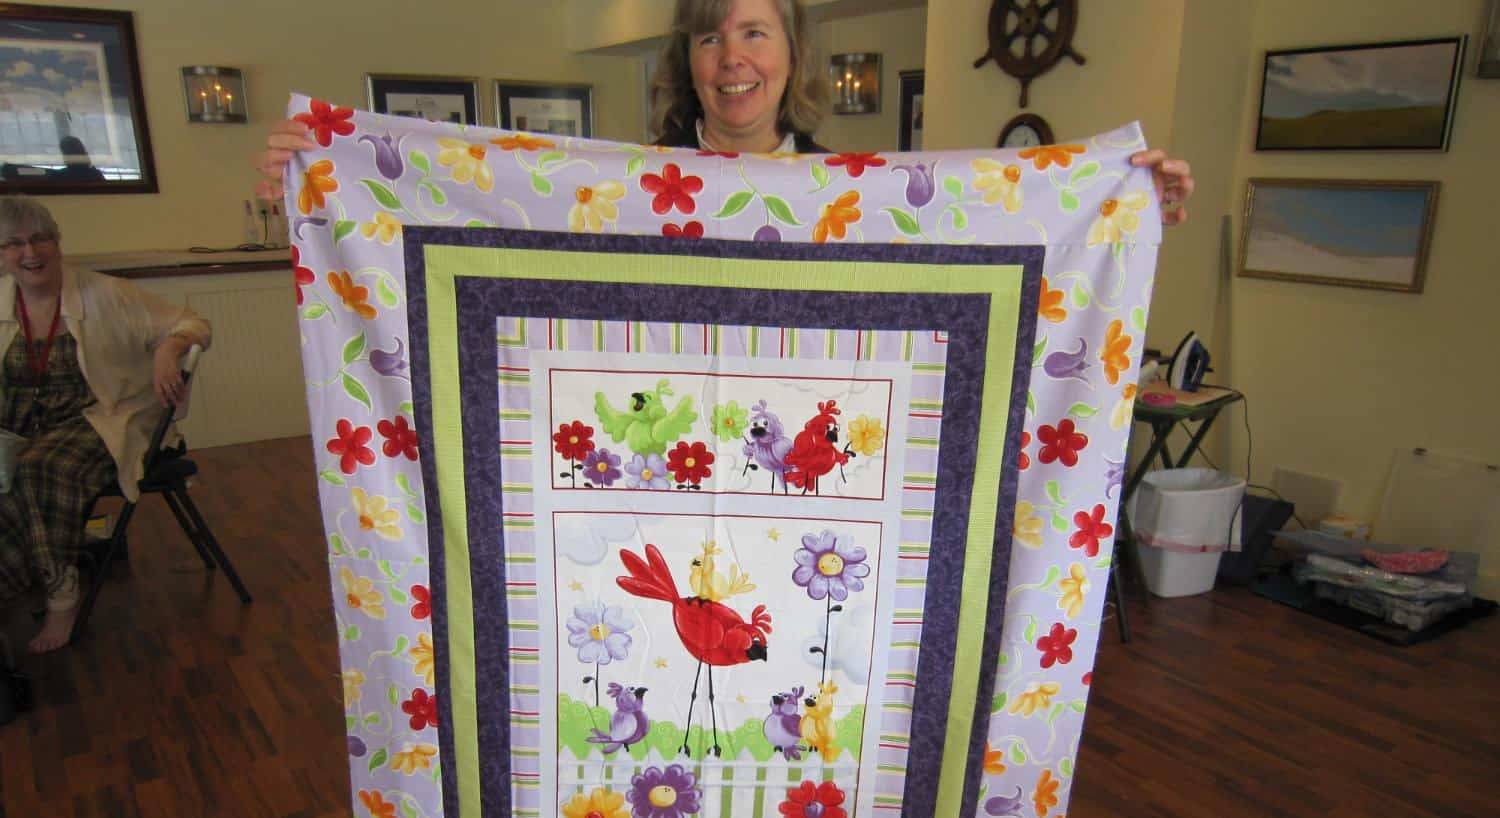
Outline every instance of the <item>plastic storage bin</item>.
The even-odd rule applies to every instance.
[[[1148,473],[1129,503],[1129,516],[1147,585],[1151,593],[1164,597],[1178,597],[1205,593],[1213,588],[1223,552],[1240,542],[1240,514],[1246,485],[1244,480],[1215,470],[1194,468],[1163,470]]]

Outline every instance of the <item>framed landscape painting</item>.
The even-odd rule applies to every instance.
[[[1274,51],[1266,53],[1256,144],[1256,150],[1447,150],[1466,37]]]
[[[477,79],[402,75],[367,75],[367,91],[371,110],[392,115],[419,118],[432,121],[474,125],[479,124],[479,84]]]
[[[1239,276],[1265,278],[1417,293],[1421,293],[1440,184],[1436,181],[1372,181],[1337,179],[1289,179],[1253,178],[1249,181]]]
[[[592,87],[588,85],[559,83],[542,83],[496,80],[495,89],[498,126],[505,129],[567,137],[591,138],[593,134],[593,110]]]

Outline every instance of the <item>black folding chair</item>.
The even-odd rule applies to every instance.
[[[184,456],[185,446],[163,450],[162,444],[176,416],[176,407],[166,407],[153,431],[146,455],[144,478],[137,484],[141,495],[161,494],[208,570],[222,569],[244,605],[251,604],[252,598],[189,495],[187,482],[197,473],[196,463]],[[85,627],[111,565],[125,551],[127,530],[137,504],[127,499],[112,530],[110,538],[85,550],[94,568],[93,582],[89,583],[73,628],[72,637],[75,641]],[[202,350],[195,344],[185,357],[182,373],[185,387],[189,384]],[[92,515],[92,507],[103,497],[124,497],[117,484],[112,484],[97,496],[85,518]]]

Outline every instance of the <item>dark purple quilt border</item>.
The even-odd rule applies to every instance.
[[[480,479],[468,481],[469,531],[486,531],[499,512],[499,492],[479,489],[479,485],[499,486],[499,459],[493,447],[498,433],[494,318],[503,315],[649,321],[660,316],[663,298],[676,303],[667,314],[689,323],[757,324],[773,313],[782,325],[869,329],[873,315],[882,329],[943,329],[949,332],[944,427],[939,462],[939,489],[933,529],[934,556],[954,547],[963,552],[972,477],[957,472],[978,443],[979,389],[959,388],[982,382],[988,305],[985,295],[831,293],[808,291],[790,307],[782,293],[752,289],[463,278],[457,282],[460,338],[476,333],[477,341],[460,345],[461,393],[487,396],[486,406],[463,406],[466,471]],[[425,244],[435,244],[738,258],[869,261],[927,264],[1022,264],[1022,315],[1035,315],[1042,247],[792,245],[713,241],[691,242],[653,238],[409,227],[405,232],[414,372],[413,386],[424,453],[430,442],[430,384],[426,379]],[[925,694],[914,711],[909,766],[915,771],[940,762],[945,735],[957,626],[957,607],[938,603],[962,587],[962,559],[931,560],[924,643],[917,676]],[[481,591],[503,587],[503,575],[472,585],[475,617],[497,626],[475,630],[477,701],[503,700],[506,695],[504,594]],[[507,746],[510,725],[503,713],[479,713],[479,734],[484,815],[508,815],[510,804],[508,756],[484,748]],[[991,584],[1003,592],[990,594],[984,656],[997,647],[1003,612],[1016,477],[1013,469],[1001,483]],[[1031,322],[1022,321],[1023,343],[1018,346],[1005,462],[1015,462],[1030,370]],[[440,690],[448,690],[445,589],[434,569],[434,632],[441,630],[437,659]],[[909,777],[903,816],[932,816],[937,788],[914,785]],[[470,541],[471,564],[502,565],[503,533],[490,542]],[[445,808],[457,815],[455,769],[448,763],[442,769]],[[424,485],[430,509],[439,508],[430,455],[423,458]],[[441,521],[428,515],[433,566],[441,566]],[[451,713],[443,696],[440,747],[452,752]],[[978,767],[972,764],[966,775],[965,804],[971,808],[978,785]],[[982,745],[988,722],[977,718],[970,744]],[[640,302],[646,293],[655,312],[621,313]],[[985,662],[980,687],[993,683],[993,662]]]

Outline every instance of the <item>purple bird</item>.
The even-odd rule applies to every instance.
[[[623,748],[628,750],[630,746],[643,740],[649,729],[649,720],[643,709],[643,698],[648,689],[642,687],[626,688],[616,683],[610,683],[607,687],[607,695],[615,699],[616,710],[610,719],[610,730],[608,734],[596,728],[588,739],[588,743],[602,744],[605,755],[614,753]]]
[[[798,745],[801,740],[799,705],[805,689],[801,686],[796,686],[790,691],[773,695],[771,699],[771,712],[763,721],[763,735],[776,751],[781,752],[786,760],[801,760],[801,750]]]
[[[751,427],[749,433],[750,439],[743,448],[743,453],[748,459],[742,474],[749,470],[765,469],[771,477],[770,490],[773,494],[779,483],[784,493],[788,493],[785,475],[787,468],[785,458],[793,446],[793,440],[786,435],[783,425],[778,416],[768,411],[765,399],[752,405],[750,417]]]

